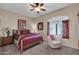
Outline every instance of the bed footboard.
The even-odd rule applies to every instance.
[[[36,45],[42,43],[43,41],[44,40],[40,40],[34,41],[30,43],[26,43],[26,41],[22,41],[21,39],[21,47],[20,52],[22,53],[24,50]]]

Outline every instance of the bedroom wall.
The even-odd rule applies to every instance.
[[[11,12],[0,9],[0,29],[4,27],[9,27],[11,29],[17,29],[17,19],[21,19],[26,20],[27,24],[26,28],[29,29],[31,28],[30,24],[32,23],[32,18],[29,18],[29,17],[18,14]]]
[[[57,10],[53,12],[51,12],[42,16],[36,18],[34,23],[37,25],[38,22],[43,22],[44,24],[44,29],[40,31],[38,29],[38,31],[42,36],[43,34],[44,40],[47,40],[47,21],[53,17],[60,16],[69,16],[69,28],[70,26],[69,31],[69,37],[71,38],[67,39],[62,39],[63,43],[63,45],[77,49],[78,49],[78,26],[77,28],[78,24],[78,18],[77,13],[79,9],[77,8],[79,8],[79,4],[74,4],[74,5],[60,9],[61,10]]]

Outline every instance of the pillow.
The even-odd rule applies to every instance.
[[[23,31],[22,34],[25,35],[27,34],[27,31]]]
[[[19,30],[13,30],[13,39],[18,39],[19,36],[18,31]]]
[[[17,35],[22,34],[24,33],[29,34],[31,32],[28,30],[13,30],[13,34],[19,34]]]
[[[19,30],[21,35],[23,34],[23,30]]]
[[[13,34],[18,34],[18,30],[13,30]]]
[[[24,33],[24,36],[27,32],[24,30],[20,30],[20,34],[23,35]]]
[[[26,30],[27,34],[30,34],[30,30]]]
[[[50,35],[51,40],[55,40],[55,39],[54,35]]]

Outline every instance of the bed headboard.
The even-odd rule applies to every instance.
[[[30,32],[30,30],[13,30],[13,35],[16,34],[17,35],[21,35],[25,33],[25,34],[29,34]]]
[[[13,39],[16,39],[17,40],[20,35],[25,35],[30,34],[30,30],[13,30]]]

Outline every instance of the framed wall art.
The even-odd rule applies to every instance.
[[[43,22],[39,22],[37,25],[38,30],[43,30]]]
[[[24,20],[18,19],[17,21],[18,25],[18,29],[21,30],[26,29],[26,20]]]

